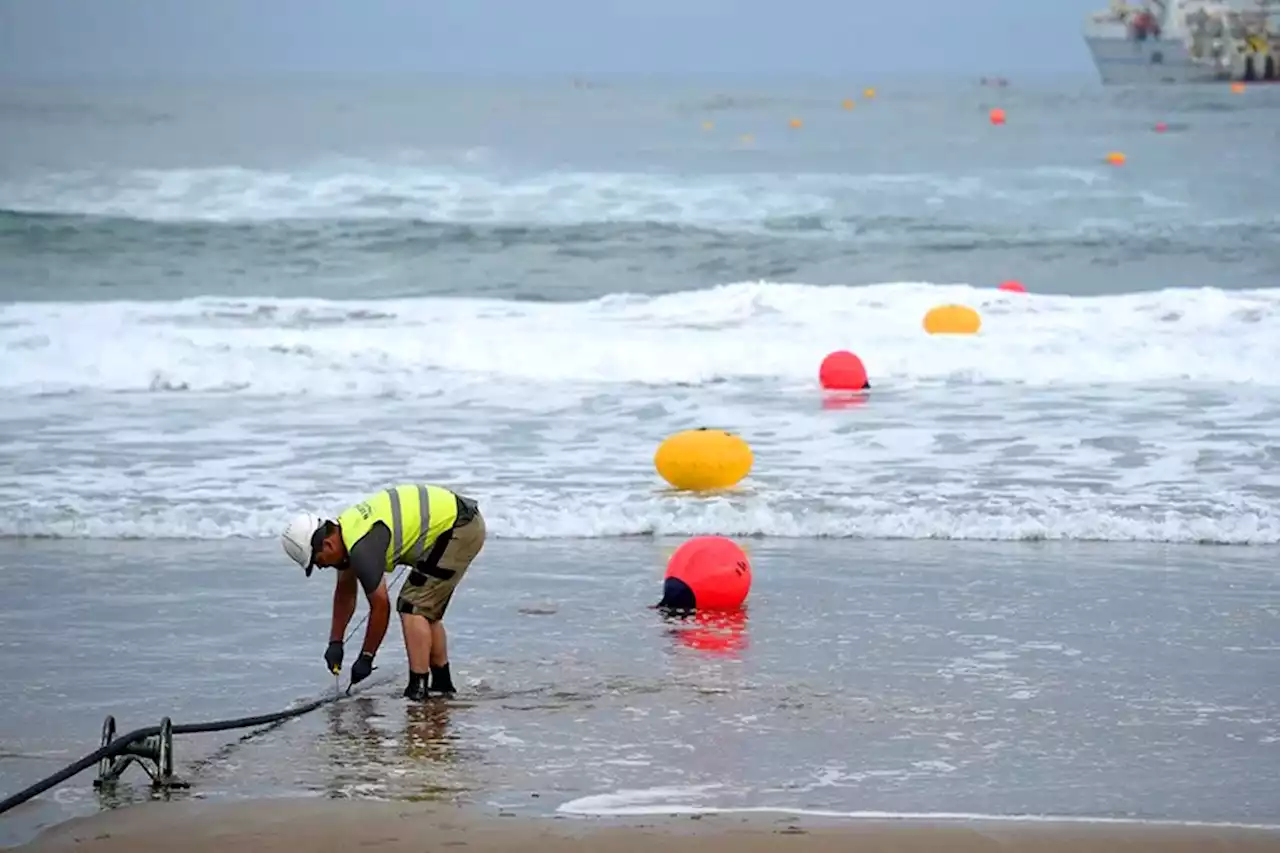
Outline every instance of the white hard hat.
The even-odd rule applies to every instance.
[[[282,534],[281,539],[284,550],[289,557],[305,570],[307,578],[311,574],[314,564],[313,536],[324,524],[324,520],[314,513],[300,512],[292,518]]]

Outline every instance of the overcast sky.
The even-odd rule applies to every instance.
[[[354,73],[455,72],[476,74],[713,73],[852,75],[882,79],[897,74],[1093,74],[1079,31],[1084,15],[1107,0],[821,0],[0,0],[0,77],[28,79],[78,77],[215,76],[302,72]]]

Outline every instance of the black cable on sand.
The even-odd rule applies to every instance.
[[[47,777],[0,801],[0,815],[67,780],[102,761],[125,754],[132,743],[161,734],[161,726],[157,725],[138,729],[124,734]],[[276,724],[302,715],[350,695],[352,686],[348,686],[346,693],[334,692],[304,704],[273,713],[205,722],[172,725],[171,734],[190,734],[218,732]],[[349,629],[344,642],[350,638],[368,618],[367,611],[365,616]],[[393,587],[403,572],[403,566],[388,586]]]

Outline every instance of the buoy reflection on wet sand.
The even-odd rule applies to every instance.
[[[868,394],[864,392],[827,392],[822,399],[822,409],[827,410],[842,410],[855,408],[867,405],[870,399]]]
[[[667,632],[678,644],[697,651],[719,655],[731,655],[746,649],[749,644],[747,629],[747,608],[724,612],[710,611],[677,616],[669,615],[665,617],[670,627]]]

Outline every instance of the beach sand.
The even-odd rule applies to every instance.
[[[26,853],[146,853],[176,849],[177,838],[189,853],[235,850],[239,853],[281,853],[364,850],[391,853],[459,848],[474,853],[509,850],[637,852],[654,850],[747,853],[783,850],[810,853],[835,850],[970,853],[1031,851],[1053,853],[1072,851],[1280,851],[1280,832],[1240,827],[1001,821],[931,822],[866,820],[838,822],[781,814],[662,816],[594,820],[505,817],[450,806],[344,800],[286,799],[216,803],[150,803],[71,821],[47,831],[28,844],[12,849]]]

